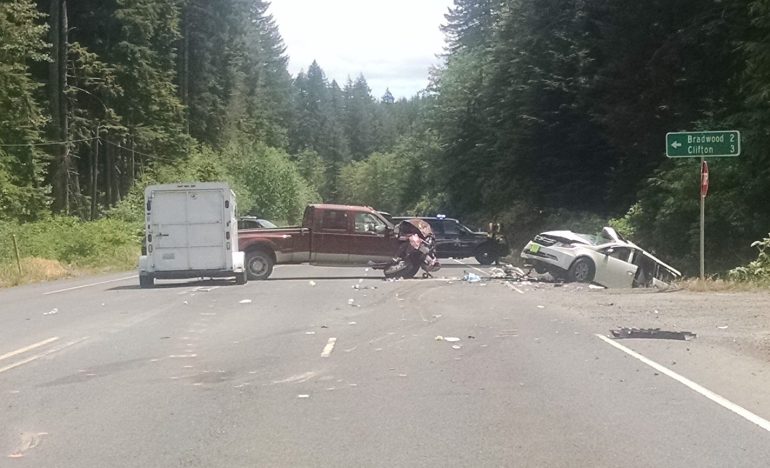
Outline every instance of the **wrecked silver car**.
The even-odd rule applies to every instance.
[[[555,278],[572,282],[593,283],[612,288],[645,287],[668,287],[671,282],[681,277],[681,273],[630,241],[624,238],[611,227],[604,227],[598,236],[564,231],[550,231],[539,234],[525,246],[521,253],[521,257],[534,267],[538,273],[549,273]]]

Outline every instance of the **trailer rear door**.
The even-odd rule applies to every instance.
[[[227,266],[226,225],[225,193],[220,189],[201,189],[191,188],[171,191],[164,190],[154,192],[150,208],[151,227],[154,249],[152,253],[156,271],[205,270],[225,270]]]

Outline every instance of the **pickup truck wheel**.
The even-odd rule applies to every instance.
[[[568,271],[568,279],[572,282],[589,283],[594,279],[595,269],[593,262],[589,259],[585,257],[580,257],[573,262]]]
[[[139,277],[139,282],[140,288],[153,288],[154,286],[154,276],[150,274],[140,274]]]
[[[255,280],[263,280],[268,278],[272,272],[274,263],[271,257],[267,252],[261,251],[251,251],[246,254],[246,268],[248,276],[248,279]]]

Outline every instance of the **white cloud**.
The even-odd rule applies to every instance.
[[[315,59],[330,79],[336,79],[342,87],[349,76],[353,78],[363,72],[375,97],[381,97],[388,86],[396,97],[410,97],[428,84],[428,68],[440,62],[436,56],[443,52],[444,38],[438,27],[445,22],[444,15],[453,0],[273,0],[270,10],[274,17],[287,47],[287,53],[290,57],[289,70],[293,75],[308,67]]]

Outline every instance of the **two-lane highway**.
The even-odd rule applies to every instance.
[[[622,351],[599,337],[607,331],[574,312],[567,293],[549,294],[520,285],[495,281],[461,282],[464,270],[482,275],[488,268],[449,262],[436,278],[384,282],[378,272],[355,268],[278,267],[271,280],[236,286],[228,282],[160,282],[156,289],[140,290],[131,274],[27,286],[0,292],[0,466],[91,467],[258,466],[766,466],[770,456],[770,432],[761,425],[770,415],[765,407],[747,409],[728,395],[719,395],[748,415],[727,406],[633,355],[633,343],[622,342]],[[706,391],[709,383],[692,381]]]

